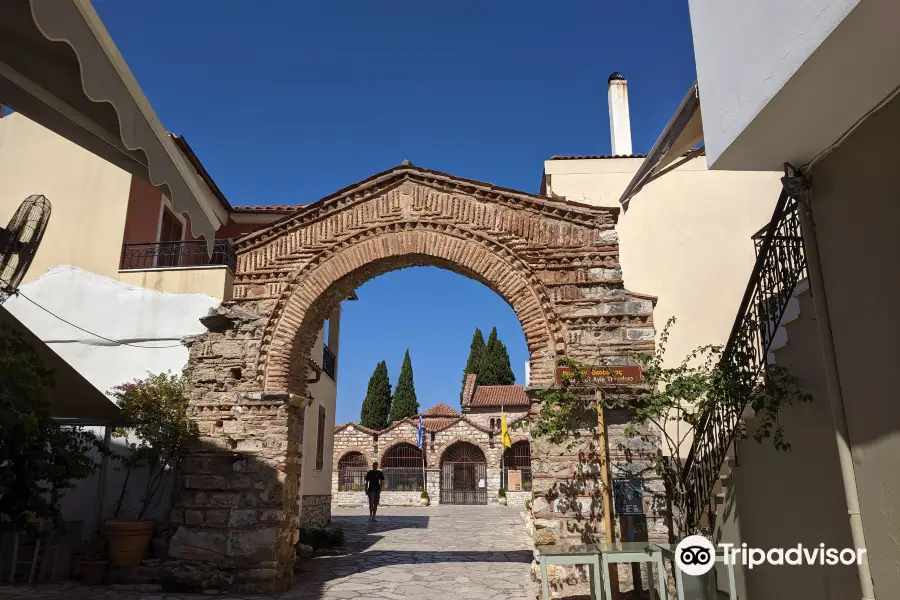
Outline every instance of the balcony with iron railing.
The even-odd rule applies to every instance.
[[[227,300],[231,298],[232,284],[237,265],[237,258],[230,241],[226,239],[216,239],[210,254],[208,244],[203,240],[164,242],[123,243],[118,279],[122,282],[162,292],[177,293],[202,293]]]
[[[713,490],[738,429],[752,389],[766,377],[767,357],[788,304],[798,283],[808,275],[797,202],[782,191],[770,222],[753,237],[756,253],[756,261],[729,338],[719,363],[719,371],[733,383],[722,388],[729,397],[719,399],[697,424],[691,448],[683,466],[684,496],[681,501],[686,526],[692,530],[699,527],[705,513],[710,515],[710,527],[714,526]]]
[[[126,270],[159,268],[164,269],[183,267],[216,266],[227,266],[233,273],[236,269],[237,259],[230,240],[216,239],[210,255],[207,244],[204,240],[188,241],[132,243],[127,243],[123,245],[120,269]]]

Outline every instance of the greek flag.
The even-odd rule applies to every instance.
[[[419,421],[417,435],[417,444],[416,444],[419,449],[423,449],[423,423],[421,415],[419,417]]]

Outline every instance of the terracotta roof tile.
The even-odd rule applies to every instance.
[[[478,386],[469,406],[484,407],[517,406],[529,406],[530,402],[525,393],[523,386],[510,385],[508,386]]]
[[[438,431],[450,426],[460,420],[460,417],[451,418],[435,417],[423,419],[423,428],[428,431]]]
[[[426,418],[433,417],[443,417],[456,418],[460,417],[460,413],[444,403],[440,403],[421,413],[421,416]]]

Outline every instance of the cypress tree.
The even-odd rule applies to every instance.
[[[506,347],[498,337],[496,327],[493,327],[483,353],[483,357],[478,368],[478,385],[511,385],[515,380],[511,367]]]
[[[415,417],[419,412],[419,405],[417,401],[414,385],[413,374],[410,355],[407,348],[391,404],[390,417],[391,422],[396,422],[408,417]]]
[[[369,381],[367,393],[361,409],[360,423],[364,426],[372,429],[381,430],[388,426],[391,407],[391,387],[385,360],[378,363]]]
[[[476,327],[470,346],[470,350],[464,370],[463,379],[460,394],[460,401],[462,404],[462,396],[467,374],[475,374],[479,372],[480,365],[482,361],[485,348],[485,343],[483,335],[480,329]]]

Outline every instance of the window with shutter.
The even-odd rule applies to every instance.
[[[326,412],[324,407],[320,406],[318,414],[318,426],[316,452],[316,458],[315,471],[322,471],[324,466],[324,442],[326,422]]]

